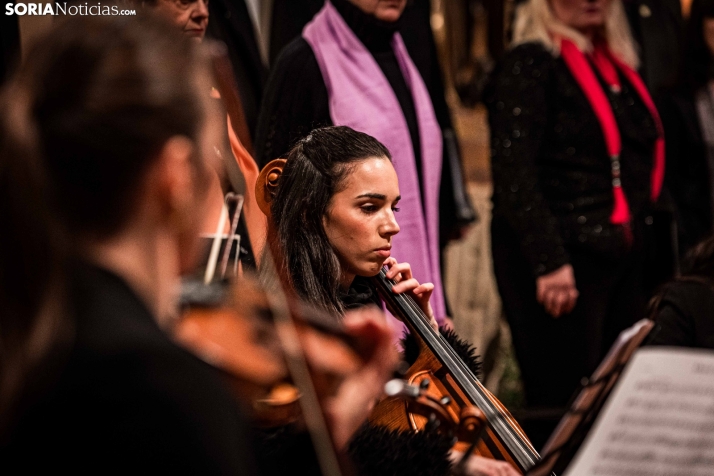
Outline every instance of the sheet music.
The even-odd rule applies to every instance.
[[[577,455],[567,469],[564,476],[697,476],[714,475],[714,351],[675,348],[647,347],[637,351],[604,407],[593,428]]]

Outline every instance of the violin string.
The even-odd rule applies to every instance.
[[[411,312],[418,320],[412,324],[420,326],[425,339],[435,349],[439,349],[445,361],[443,362],[474,400],[478,400],[479,406],[486,416],[494,430],[501,429],[499,434],[524,469],[536,463],[539,457],[530,444],[526,444],[511,426],[509,419],[503,413],[500,408],[496,407],[480,386],[475,376],[441,334],[432,328],[427,317],[411,296],[400,294],[395,294],[390,291],[393,286],[386,277],[386,273],[383,268],[380,273],[392,298],[397,302],[401,302],[402,306]]]
[[[221,260],[221,279],[224,279],[227,271],[229,257],[237,234],[237,227],[243,207],[244,197],[240,195],[229,192],[225,197],[225,204],[229,206],[234,203],[235,209],[230,222],[230,232],[226,240],[226,243],[223,249]],[[239,243],[236,252],[236,256],[239,256],[240,252]]]

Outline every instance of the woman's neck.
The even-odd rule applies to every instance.
[[[176,291],[180,272],[179,268],[178,247],[174,239],[167,233],[161,231],[150,233],[138,229],[126,231],[115,237],[107,239],[89,240],[85,247],[87,258],[92,262],[116,274],[125,280],[147,306],[162,327],[171,317],[175,316],[177,299]]]
[[[596,34],[596,30],[593,28],[586,28],[588,29],[581,30],[580,33],[587,38],[590,43],[592,44],[595,38]]]

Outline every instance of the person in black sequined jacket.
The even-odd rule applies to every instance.
[[[593,68],[613,112],[621,136],[620,177],[632,217],[628,227],[611,223],[613,208],[613,172],[601,125],[585,94],[564,61],[553,38],[558,34],[586,47],[596,40],[606,41],[622,61],[636,67],[637,59],[619,0],[583,0],[578,2],[530,0],[517,12],[513,47],[504,57],[491,79],[486,98],[490,124],[493,185],[492,245],[496,279],[510,326],[529,406],[564,407],[582,377],[589,375],[619,332],[641,316],[646,300],[643,280],[645,225],[650,219],[650,176],[653,165],[653,149],[657,134],[655,120],[629,80],[619,73],[620,91],[607,87],[597,68]]]

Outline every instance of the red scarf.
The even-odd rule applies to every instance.
[[[587,98],[601,126],[611,164],[614,207],[610,218],[611,224],[628,225],[631,219],[630,209],[623,191],[620,176],[621,136],[610,103],[587,58],[572,41],[564,38],[561,41],[561,55],[566,65]],[[617,71],[621,72],[638,94],[653,118],[658,133],[653,152],[653,166],[651,176],[651,201],[656,201],[660,194],[664,177],[665,157],[665,149],[663,127],[655,105],[644,83],[638,73],[613,55],[604,43],[598,43],[591,56],[592,63],[597,67],[606,83],[615,91],[619,91],[620,86]]]

